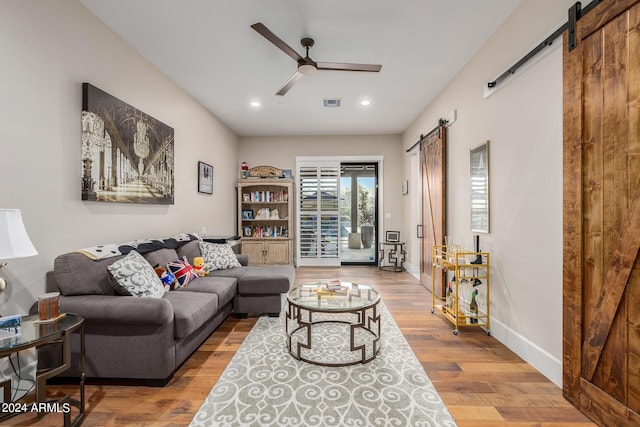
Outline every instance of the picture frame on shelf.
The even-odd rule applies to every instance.
[[[245,220],[253,220],[254,218],[254,214],[253,210],[247,209],[243,210],[242,211],[242,219]]]
[[[243,227],[243,236],[246,237],[252,237],[252,231],[251,227],[247,226]]]
[[[243,202],[247,203],[251,201],[250,198],[250,194],[248,193],[244,193],[243,196]]]
[[[199,160],[198,165],[198,192],[206,194],[213,194],[213,166]]]
[[[392,243],[396,243],[400,241],[400,232],[398,231],[386,231],[385,234],[385,241],[388,242]]]

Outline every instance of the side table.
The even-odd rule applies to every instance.
[[[82,317],[67,313],[60,319],[48,322],[40,322],[37,315],[23,317],[20,327],[20,334],[14,337],[5,338],[0,340],[0,358],[9,356],[20,351],[32,348],[55,347],[61,356],[61,364],[52,368],[37,371],[35,379],[35,403],[12,402],[5,406],[12,409],[11,411],[0,413],[1,420],[27,412],[37,412],[39,418],[45,415],[47,410],[62,413],[65,427],[75,427],[81,424],[85,415],[85,386],[84,321]],[[80,395],[80,400],[74,399],[69,394],[59,398],[47,400],[46,393],[46,380],[67,370],[71,364],[71,343],[72,335],[74,331],[79,331],[80,347],[80,381],[79,385]],[[78,408],[78,415],[71,421],[71,406]],[[4,389],[6,397],[7,387],[10,391],[10,379],[0,385]]]
[[[406,260],[405,242],[379,242],[379,269],[386,271],[401,272],[405,270],[403,265]]]

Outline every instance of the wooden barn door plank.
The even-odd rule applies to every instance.
[[[603,86],[604,92],[602,111],[604,120],[603,126],[604,172],[604,231],[603,264],[607,265],[611,259],[613,249],[623,237],[619,233],[624,227],[630,204],[630,198],[637,184],[629,182],[627,115],[627,70],[629,50],[626,46],[628,23],[628,14],[625,13],[610,21],[604,28]],[[626,401],[626,381],[627,361],[626,352],[619,351],[627,346],[626,297],[621,297],[617,306],[613,308],[612,321],[596,373],[600,371],[600,380],[597,384],[606,392],[622,402]],[[626,289],[628,279],[619,285]],[[608,288],[612,285],[605,280],[604,287]]]
[[[582,334],[582,289],[583,283],[582,276],[583,260],[582,235],[583,231],[582,216],[582,114],[581,110],[582,104],[582,49],[575,49],[570,52],[565,52],[563,56],[563,126],[564,130],[563,139],[563,276],[563,394],[574,406],[579,406],[580,372],[580,355]],[[563,36],[563,46],[567,46],[567,32]]]
[[[628,65],[628,126],[630,182],[640,182],[640,53],[640,4],[629,11],[630,27],[628,41],[629,50]],[[637,260],[628,288],[627,306],[628,332],[628,350],[627,403],[629,407],[636,408],[636,413],[640,407],[640,264]]]

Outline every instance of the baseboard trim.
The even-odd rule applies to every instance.
[[[414,266],[409,263],[404,263],[403,267],[404,267],[406,271],[417,279],[420,280],[420,266]]]
[[[491,320],[491,335],[541,373],[560,388],[562,388],[562,365],[561,360],[555,357],[537,345],[492,317]]]
[[[560,388],[562,387],[562,365],[561,360],[555,357],[537,345],[493,317],[491,319],[491,335],[537,370]],[[405,263],[406,271],[420,281],[420,268],[412,266],[411,264]],[[428,289],[430,292],[430,283]]]

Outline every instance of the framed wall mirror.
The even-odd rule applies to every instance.
[[[476,232],[489,233],[489,141],[486,142],[470,151],[470,195],[471,217],[471,228],[472,232]]]

